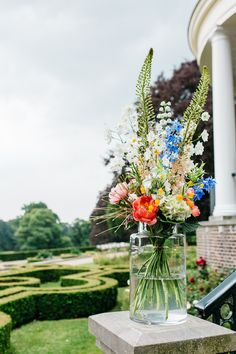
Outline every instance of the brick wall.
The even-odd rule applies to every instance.
[[[198,228],[197,233],[197,257],[203,256],[207,261],[207,263],[216,269],[221,267],[230,268],[236,268],[236,224],[217,225],[206,222]]]

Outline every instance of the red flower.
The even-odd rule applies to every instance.
[[[202,257],[200,257],[196,262],[197,265],[201,266],[205,266],[206,264],[206,260]]]
[[[189,280],[190,283],[195,283],[195,281],[194,277],[191,277]]]
[[[132,213],[134,220],[139,221],[145,223],[149,225],[153,225],[157,222],[156,215],[157,211],[158,213],[158,208],[156,204],[154,199],[150,196],[140,196],[142,197],[138,197],[132,204],[133,208],[133,213]]]

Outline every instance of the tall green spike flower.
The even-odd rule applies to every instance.
[[[201,119],[201,117],[207,98],[210,80],[208,68],[204,65],[201,77],[197,88],[194,94],[190,103],[185,111],[184,115],[183,120],[186,124],[186,127],[183,141],[182,142],[182,146],[188,142],[192,140],[195,130],[191,129],[191,125],[193,124],[197,126]]]
[[[153,49],[151,48],[148,54],[145,59],[144,63],[141,69],[138,79],[136,87],[136,92],[138,100],[138,134],[142,139],[145,144],[146,138],[147,133],[148,135],[149,129],[149,121],[155,121],[155,114],[151,98],[150,88],[151,72],[152,67]]]

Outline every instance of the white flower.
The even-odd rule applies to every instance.
[[[146,161],[150,160],[152,153],[151,155],[151,150],[150,149],[146,149],[145,154],[144,152],[144,157]]]
[[[166,104],[165,100],[164,102],[163,100],[160,104],[160,106],[165,106]]]
[[[165,156],[164,156],[162,160],[163,164],[165,167],[169,167],[169,163],[170,163],[168,158]]]
[[[209,134],[208,133],[206,129],[204,129],[201,135],[201,137],[204,142],[208,141]]]
[[[162,119],[160,121],[161,126],[162,125],[166,125],[167,124],[166,120]]]
[[[204,150],[204,148],[202,142],[199,142],[199,140],[195,146],[195,155],[202,155]]]
[[[210,117],[209,113],[207,112],[203,112],[201,116],[201,120],[204,121],[208,121]]]
[[[119,158],[123,158],[124,155],[127,149],[127,148],[126,144],[118,143],[114,146],[113,150],[113,154],[114,152],[115,157]]]
[[[123,167],[125,163],[125,162],[122,158],[118,157],[114,157],[111,161],[111,162],[110,166],[112,171],[114,172],[121,173]]]
[[[159,112],[164,112],[164,108],[162,107],[160,107],[159,110]]]
[[[171,112],[171,110],[170,106],[166,106],[165,109],[166,112]]]
[[[168,180],[166,180],[164,184],[164,187],[167,193],[169,193],[171,190],[171,186]]]
[[[138,157],[135,151],[136,150],[132,150],[128,152],[126,156],[126,160],[131,164],[132,163],[137,164],[138,162]]]
[[[110,129],[106,129],[105,132],[105,139],[108,145],[111,143],[113,136],[112,135],[112,131]]]
[[[146,177],[143,181],[142,184],[144,186],[145,190],[149,190],[151,186],[152,182],[151,176]]]
[[[154,132],[152,131],[150,131],[147,136],[147,141],[150,143],[156,140],[156,136]]]

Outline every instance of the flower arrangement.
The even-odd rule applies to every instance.
[[[204,150],[203,144],[208,140],[208,133],[205,128],[198,138],[194,142],[193,137],[200,121],[208,121],[209,113],[202,111],[207,97],[209,81],[208,69],[204,67],[201,79],[197,90],[183,117],[174,117],[170,102],[161,102],[157,116],[154,112],[151,100],[150,90],[151,65],[153,53],[152,48],[147,56],[138,79],[137,88],[137,106],[127,108],[121,122],[115,131],[107,130],[107,141],[111,145],[112,157],[110,161],[111,170],[119,176],[119,183],[109,192],[109,203],[117,207],[112,209],[111,216],[107,212],[106,217],[122,219],[120,226],[128,227],[133,221],[145,223],[155,229],[165,228],[166,223],[176,224],[183,223],[192,216],[196,217],[200,215],[200,211],[195,202],[199,200],[215,186],[215,180],[211,177],[205,177],[204,164],[196,164],[193,160],[194,155],[202,155]]]
[[[136,222],[145,224],[153,243],[154,251],[148,260],[141,267],[139,272],[144,273],[144,277],[139,281],[133,306],[134,311],[141,309],[143,303],[142,299],[149,289],[148,280],[160,274],[169,276],[168,258],[164,246],[167,239],[172,235],[174,227],[178,224],[188,225],[188,221],[190,217],[196,218],[201,214],[196,202],[214,187],[216,181],[211,177],[206,176],[203,163],[199,164],[193,162],[194,155],[202,155],[204,150],[204,143],[208,138],[208,133],[205,129],[196,140],[195,133],[200,122],[209,120],[209,114],[203,110],[207,98],[209,82],[208,69],[204,67],[198,87],[183,117],[175,117],[170,102],[162,102],[156,115],[151,100],[150,89],[151,68],[153,53],[151,48],[145,60],[138,78],[136,90],[137,96],[137,104],[127,108],[121,122],[115,131],[107,130],[107,140],[111,147],[110,167],[118,178],[118,182],[111,190],[109,194],[109,206],[106,211],[105,218],[113,220],[121,220],[117,228],[124,227],[128,228]],[[156,288],[157,294],[164,293],[168,298],[168,291],[175,291],[176,302],[181,302],[180,290],[177,281],[167,285],[162,281]],[[166,318],[168,318],[168,308],[166,308]],[[157,235],[161,237],[154,238]]]

